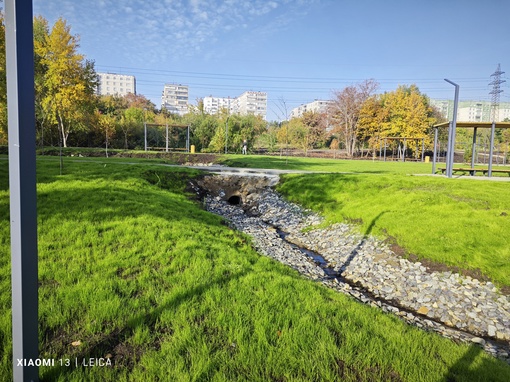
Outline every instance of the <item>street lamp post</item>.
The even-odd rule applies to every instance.
[[[8,122],[8,143],[9,165],[11,261],[12,317],[12,347],[13,371],[12,380],[17,381],[38,381],[38,365],[33,363],[39,358],[38,343],[38,279],[36,177],[35,114],[34,97],[33,24],[32,0],[6,0],[5,5],[5,40]]]
[[[227,154],[228,148],[227,150],[228,144],[228,121],[230,116],[228,116],[226,120],[225,129],[225,154]]]
[[[452,178],[453,170],[454,154],[456,127],[457,113],[458,107],[459,89],[459,85],[447,79],[443,79],[447,82],[453,85],[455,88],[454,104],[453,117],[449,131],[448,148],[447,157],[446,170],[448,178]]]
[[[146,110],[144,107],[143,111],[144,129],[144,150],[147,151],[147,132],[146,115]]]

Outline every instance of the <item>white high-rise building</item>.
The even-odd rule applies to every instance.
[[[249,115],[249,114],[263,117],[265,120],[267,111],[267,93],[261,92],[247,91],[240,95],[239,97],[235,98],[214,97],[210,96],[203,98],[204,107],[204,111],[210,114],[218,114],[222,109],[226,109],[231,114]]]
[[[136,94],[136,80],[134,76],[130,75],[119,74],[113,73],[97,73],[99,80],[99,84],[96,90],[96,95],[113,95],[124,96],[130,93]]]
[[[230,114],[232,103],[235,100],[229,97],[225,98],[208,96],[203,98],[204,107],[204,111],[209,114],[218,114],[222,109],[226,109]]]
[[[234,100],[231,109],[233,113],[237,113],[243,115],[255,115],[262,116],[265,120],[267,111],[267,93],[264,92],[246,91]]]
[[[464,122],[491,122],[491,101],[459,101],[457,115],[457,120]],[[452,120],[453,114],[453,100],[437,100],[431,99],[430,101],[431,105],[435,106],[447,120]],[[508,118],[510,119],[510,102],[500,102],[496,116],[496,122],[501,122]]]
[[[171,113],[182,115],[186,114],[188,111],[188,104],[189,92],[188,85],[176,84],[165,84],[163,92],[162,97],[161,109],[165,109]]]
[[[290,118],[297,118],[302,117],[303,113],[310,112],[323,113],[327,112],[328,106],[333,102],[329,100],[313,100],[315,101],[305,104],[301,105],[296,108],[292,109],[290,116]]]

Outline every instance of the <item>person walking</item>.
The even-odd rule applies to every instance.
[[[242,150],[242,154],[245,155],[247,154],[247,140],[245,140],[243,141]]]

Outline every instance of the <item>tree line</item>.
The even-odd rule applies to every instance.
[[[240,152],[243,140],[247,140],[250,148],[257,147],[272,151],[293,147],[306,151],[316,148],[344,149],[348,156],[354,156],[368,149],[375,153],[385,137],[405,137],[422,138],[430,145],[430,126],[441,120],[438,111],[431,106],[428,98],[414,85],[399,86],[395,91],[377,94],[378,83],[371,79],[335,92],[329,108],[322,113],[308,112],[297,118],[268,123],[260,117],[252,115],[230,115],[226,109],[213,116],[205,112],[202,100],[197,100],[197,106],[189,106],[189,112],[183,116],[171,114],[164,110],[158,110],[152,102],[142,95],[129,94],[125,96],[99,96],[95,94],[98,82],[94,61],[87,59],[79,51],[79,38],[71,33],[71,28],[64,19],[60,18],[50,27],[47,20],[37,15],[34,19],[34,53],[35,75],[36,137],[39,146],[109,147],[123,149],[140,149],[144,147],[145,135],[144,123],[147,128],[147,139],[150,147],[164,147],[168,140],[170,148],[182,148],[186,147],[187,129],[182,126],[190,126],[190,144],[195,145],[197,151],[208,152],[222,152],[226,147],[229,152]],[[0,144],[7,144],[7,135],[5,61],[5,32],[3,15],[0,13]]]

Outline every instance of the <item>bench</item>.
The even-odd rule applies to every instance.
[[[488,169],[484,169],[464,168],[454,168],[453,167],[452,172],[465,172],[463,173],[469,172],[470,175],[473,176],[475,175],[477,171],[483,173],[483,175],[486,175],[489,171]],[[491,172],[494,173],[499,173],[508,174],[510,177],[510,170],[502,169],[492,169]],[[438,171],[441,171],[442,174],[445,174],[446,170],[446,168],[439,168]]]
[[[465,172],[463,173],[469,172],[470,175],[473,176],[476,174],[476,171],[483,171],[483,170],[471,168],[452,168],[452,172]],[[441,168],[437,169],[440,170],[442,174],[445,174],[446,170],[446,168]]]
[[[510,170],[496,169],[492,169],[491,172],[494,173],[505,173],[509,175],[510,177]],[[488,173],[490,171],[487,169],[482,170],[482,171],[484,175]]]

